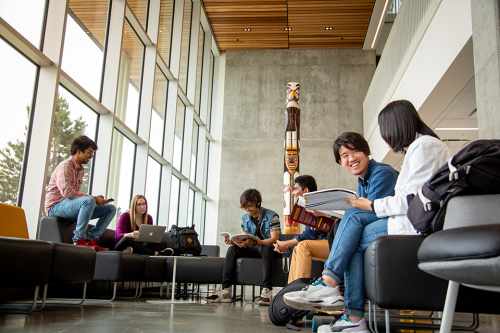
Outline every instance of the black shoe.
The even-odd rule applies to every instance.
[[[164,250],[160,251],[158,251],[158,256],[170,256],[174,255],[174,250],[170,248],[165,248]]]

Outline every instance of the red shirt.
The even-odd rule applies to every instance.
[[[52,173],[46,193],[45,204],[45,212],[47,216],[51,207],[55,204],[65,199],[72,199],[89,195],[87,194],[79,192],[83,181],[84,171],[84,167],[79,165],[72,156],[67,159],[61,162]]]

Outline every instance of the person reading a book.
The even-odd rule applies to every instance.
[[[290,240],[284,241],[277,241],[274,245],[276,252],[285,253],[289,248],[293,247],[293,254],[291,258],[290,268],[288,278],[289,283],[299,278],[311,276],[311,266],[313,257],[325,260],[328,258],[329,252],[328,243],[326,239],[328,234],[326,232],[306,226],[304,231]],[[313,176],[307,175],[300,175],[294,181],[293,194],[296,199],[306,193],[317,191],[317,184]]]
[[[347,200],[354,208],[347,211],[340,223],[329,257],[325,264],[322,278],[301,291],[285,294],[283,298],[297,308],[310,308],[312,304],[323,309],[334,310],[345,309],[344,316],[331,324],[319,327],[318,332],[343,332],[347,331],[368,332],[364,318],[365,303],[363,265],[363,251],[370,243],[381,235],[390,234],[417,234],[406,215],[408,207],[406,198],[409,193],[416,194],[420,188],[452,155],[451,151],[421,119],[413,105],[408,100],[390,102],[379,114],[378,121],[382,138],[394,152],[406,154],[395,188],[395,195],[379,198],[371,198],[369,192],[356,200],[351,199]],[[345,302],[338,289],[338,283],[344,275],[346,283]],[[349,168],[356,168],[360,163],[347,156]]]
[[[274,251],[273,244],[282,239],[279,217],[277,213],[261,206],[262,201],[262,197],[259,191],[255,189],[246,189],[240,197],[240,208],[246,211],[241,220],[241,229],[242,233],[258,237],[260,240],[252,240],[249,236],[246,240],[242,239],[238,242],[232,242],[227,234],[225,237],[225,243],[231,245],[228,249],[226,255],[223,268],[223,273],[221,285],[214,294],[204,299],[209,302],[231,302],[231,286],[237,259],[243,257],[251,257],[262,258],[262,273],[263,277],[262,286],[262,292],[258,304],[261,305],[269,305],[272,298],[272,281],[274,258],[282,258],[281,254]]]
[[[164,240],[159,243],[145,243],[134,240],[139,237],[141,225],[146,224],[153,225],[153,217],[147,213],[148,204],[144,195],[135,195],[131,201],[130,210],[120,215],[117,224],[114,238],[115,246],[114,250],[129,253],[135,252],[134,253],[146,255],[173,255],[173,249],[167,248],[167,244]]]

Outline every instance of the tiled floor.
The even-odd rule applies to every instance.
[[[43,311],[29,315],[9,314],[0,314],[0,332],[80,332],[84,333],[105,332],[127,333],[132,332],[160,332],[191,333],[195,332],[240,333],[285,332],[294,332],[282,327],[274,326],[270,321],[268,315],[268,308],[250,304],[240,301],[227,304],[208,304],[204,301],[196,299],[197,303],[189,304],[181,301],[177,304],[152,304],[146,302],[147,298],[142,298],[138,300],[98,301],[86,301],[83,306],[66,306],[48,305]],[[500,316],[480,315],[481,324],[477,332],[485,333],[500,332]],[[472,320],[471,314],[456,315],[455,324],[462,325],[469,325]],[[301,332],[311,332],[311,320],[300,322]],[[413,332],[406,329],[404,332]],[[378,328],[383,332],[382,326]]]

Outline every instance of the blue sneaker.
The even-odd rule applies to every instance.
[[[338,286],[334,288],[319,279],[319,280],[299,291],[286,293],[283,296],[285,303],[293,308],[304,310],[314,310],[319,309],[327,311],[343,310],[345,307],[345,303],[344,298],[341,294]]]
[[[357,322],[353,322],[349,319],[347,315],[344,315],[336,321],[331,323],[330,325],[323,325],[319,327],[317,332],[320,333],[345,332],[366,333],[370,333],[366,325],[366,322],[364,318]]]

